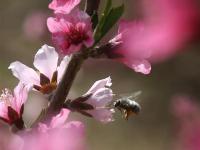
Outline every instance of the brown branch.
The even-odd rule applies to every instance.
[[[86,57],[84,54],[85,53],[77,53],[73,54],[67,68],[66,69],[62,79],[59,84],[54,94],[51,99],[51,102],[49,107],[48,112],[50,111],[51,112],[58,113],[62,107],[64,102],[65,102],[66,98],[67,97],[74,80],[77,74],[80,69],[83,62]]]
[[[66,69],[62,79],[59,84],[54,93],[50,99],[50,101],[51,101],[49,106],[47,109],[47,115],[45,119],[43,116],[42,121],[49,121],[49,120],[54,114],[59,113],[60,109],[62,108],[65,101],[67,97],[72,85],[75,78],[78,72],[79,71],[84,60],[87,59],[88,55],[88,51],[86,50],[82,50],[84,51],[80,51],[80,53],[76,53],[71,56],[71,59]],[[94,15],[92,14],[97,11],[99,6],[100,0],[87,0],[86,2],[86,6],[85,10],[90,16]]]
[[[106,44],[98,47],[96,47],[90,51],[89,56],[89,57],[96,58],[100,58],[104,57],[111,58],[115,58],[116,56],[116,54],[114,55],[113,51],[118,49],[121,45],[121,43],[112,43],[110,42]]]

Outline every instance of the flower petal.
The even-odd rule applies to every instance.
[[[47,45],[43,45],[41,49],[39,49],[35,56],[34,63],[33,63],[36,68],[41,72],[39,73],[43,73],[45,75],[50,79],[52,78],[53,73],[57,70],[58,56],[57,52],[54,50],[56,49]]]
[[[60,21],[56,18],[50,17],[47,19],[47,26],[50,32],[53,33],[61,32],[62,30],[62,28],[61,23],[60,25],[58,21]]]
[[[62,109],[61,111],[57,116],[53,117],[51,121],[50,128],[57,128],[64,125],[66,120],[67,120],[68,116],[70,112],[68,109]]]
[[[93,93],[97,91],[98,89],[103,88],[106,86],[109,87],[112,85],[111,80],[111,78],[109,77],[106,78],[101,80],[96,81],[86,94]]]
[[[33,69],[28,67],[20,62],[16,61],[16,62],[11,63],[9,67],[7,68],[11,69],[12,72],[15,77],[17,78],[23,83],[31,85],[36,84],[34,85],[38,85],[40,84],[39,80],[40,82],[39,76]]]
[[[101,121],[103,123],[108,123],[114,121],[113,116],[114,110],[112,109],[108,110],[110,109],[98,109],[100,110],[87,111],[90,112],[92,114],[95,119]]]
[[[106,107],[107,104],[112,101],[113,95],[113,93],[111,89],[107,88],[101,88],[99,89],[94,93],[93,94],[87,101],[87,103],[91,104],[92,106],[96,108],[101,107]]]
[[[57,70],[58,70],[58,82],[61,80],[65,70],[67,67],[70,60],[70,57],[69,56],[65,56],[61,62]]]
[[[139,72],[145,74],[145,75],[150,73],[151,69],[151,65],[148,61],[144,60],[135,60],[133,61],[129,61],[124,63],[129,67],[133,69],[137,72]]]
[[[74,6],[75,7],[79,4],[81,0],[54,0],[49,4],[49,8],[55,11],[55,13],[61,13],[66,14],[70,13],[73,8],[74,10]]]
[[[21,109],[21,108],[24,103],[26,102],[28,95],[29,89],[30,91],[31,86],[25,85],[23,83],[19,82],[17,86],[15,87],[14,91],[14,95],[15,109],[19,114]]]
[[[8,108],[4,101],[0,101],[0,117],[4,119],[9,120],[8,113]]]

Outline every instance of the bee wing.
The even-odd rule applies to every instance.
[[[135,92],[127,98],[131,99],[137,99],[142,93],[142,91],[139,91]]]
[[[136,99],[141,95],[142,91],[137,91],[132,93],[120,94],[120,98],[121,97],[120,99],[127,98],[128,99]]]

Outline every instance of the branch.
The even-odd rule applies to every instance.
[[[112,43],[110,42],[106,44],[98,47],[96,47],[90,51],[89,56],[89,57],[96,58],[102,58],[103,55],[103,57],[112,58],[116,58],[117,56],[117,54],[114,55],[113,51],[117,49],[121,46],[121,43]]]
[[[89,14],[88,15],[92,16],[94,12],[97,12],[99,7],[100,1],[101,0],[87,0],[86,3],[85,11]]]
[[[52,96],[50,105],[48,109],[48,114],[49,112],[53,112],[55,113],[59,112],[62,107],[64,102],[65,102],[66,98],[67,97],[74,80],[77,74],[80,69],[83,62],[86,57],[84,54],[85,53],[76,53],[74,54],[73,54],[67,68],[66,69],[62,79],[59,84],[53,96]]]

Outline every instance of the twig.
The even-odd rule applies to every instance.
[[[112,43],[110,42],[106,44],[98,47],[98,46],[91,50],[89,54],[89,57],[96,58],[100,58],[104,57],[111,58],[115,58],[120,55],[115,54],[115,56],[113,52],[113,51],[118,49],[121,45],[121,43]]]
[[[73,82],[78,72],[79,71],[85,57],[83,53],[75,53],[77,54],[73,54],[67,68],[66,69],[62,79],[59,84],[54,94],[51,99],[51,102],[49,107],[49,111],[53,112],[57,112],[61,109],[63,104],[65,101],[66,97],[67,97]]]

